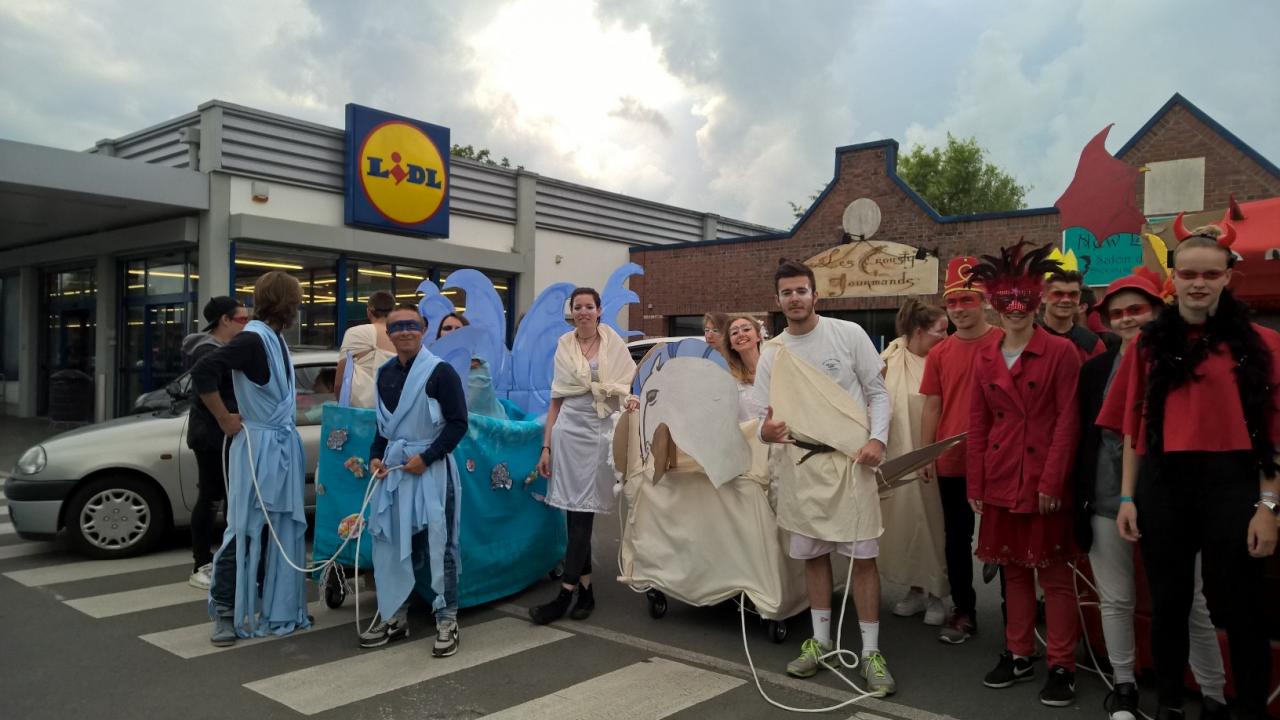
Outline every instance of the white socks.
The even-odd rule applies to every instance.
[[[822,646],[826,647],[831,645],[831,627],[832,609],[811,609],[811,617],[813,628],[813,636]]]
[[[879,652],[878,641],[879,622],[859,622],[862,641],[862,651],[861,655],[864,659],[873,653]]]

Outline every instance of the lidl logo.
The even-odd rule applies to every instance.
[[[347,108],[347,223],[434,236],[448,235],[449,165],[448,161],[449,129],[350,104]]]

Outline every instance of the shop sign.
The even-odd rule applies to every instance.
[[[825,299],[909,295],[929,295],[938,293],[939,262],[936,257],[917,258],[918,250],[911,246],[890,242],[862,240],[837,246],[810,258],[805,264],[814,270],[819,298]]]
[[[1140,235],[1133,233],[1118,233],[1110,235],[1100,245],[1092,232],[1082,227],[1071,227],[1064,231],[1063,252],[1073,251],[1077,259],[1078,267],[1087,286],[1104,286],[1131,273],[1135,267],[1143,264],[1143,243]]]
[[[346,145],[345,224],[374,229],[441,237],[449,234],[449,197],[451,176],[449,162],[450,132],[447,128],[349,103],[346,107]]]

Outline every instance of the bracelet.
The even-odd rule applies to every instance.
[[[1133,497],[1127,496],[1120,496],[1119,500],[1122,503],[1134,503]]]

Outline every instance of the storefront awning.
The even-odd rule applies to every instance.
[[[89,234],[193,213],[209,208],[208,177],[202,173],[141,162],[4,140],[0,140],[0,251],[56,239]]]

